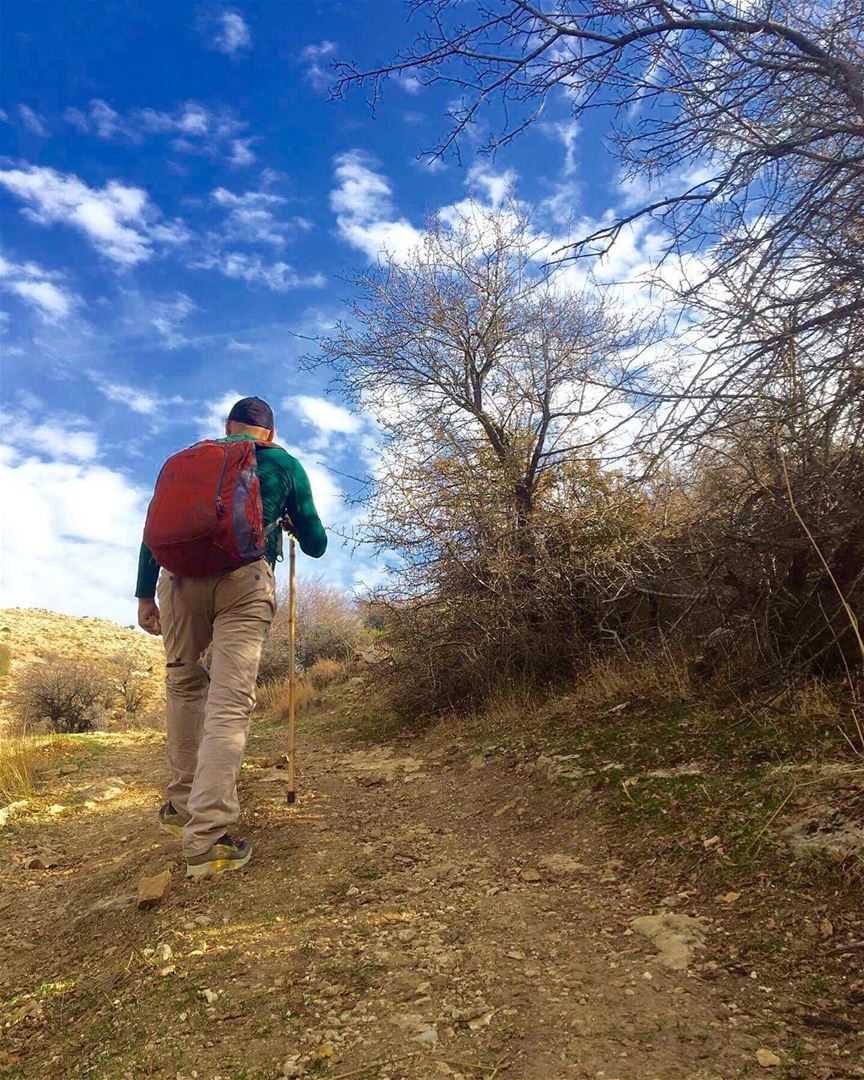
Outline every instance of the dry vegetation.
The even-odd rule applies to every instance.
[[[164,663],[160,642],[130,628],[99,619],[75,618],[52,612],[26,609],[0,610],[0,633],[3,637],[0,671],[0,807],[30,797],[38,768],[48,767],[55,751],[62,752],[53,734],[97,729],[113,731],[161,726],[164,697]]]
[[[860,752],[862,639],[858,626],[864,595],[864,391],[860,363],[864,310],[864,252],[858,218],[864,195],[864,18],[853,0],[798,4],[760,0],[741,10],[720,0],[689,0],[675,5],[565,2],[552,9],[504,0],[470,4],[423,0],[415,6],[415,38],[390,62],[364,70],[340,63],[339,95],[361,87],[375,98],[392,75],[447,87],[455,102],[438,150],[452,152],[477,121],[491,151],[521,136],[567,87],[572,122],[603,120],[632,197],[627,213],[545,228],[514,195],[491,205],[463,204],[430,222],[416,251],[357,275],[352,317],[322,341],[310,363],[332,366],[345,393],[374,413],[386,436],[384,462],[369,487],[370,514],[360,536],[397,558],[379,602],[392,655],[395,696],[407,715],[471,708],[515,687],[567,687],[587,672],[682,657],[691,690],[707,700],[758,705],[817,677],[835,681],[850,752]],[[639,281],[616,278],[602,255],[651,238]]]

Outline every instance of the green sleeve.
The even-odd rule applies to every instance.
[[[318,558],[325,553],[327,545],[327,537],[315,507],[308,476],[300,463],[295,459],[291,459],[293,481],[287,503],[288,514],[294,526],[295,533],[302,551],[307,555]]]
[[[136,598],[145,598],[150,599],[155,597],[156,587],[160,567],[153,557],[148,547],[142,542],[139,553],[137,582],[135,594]]]

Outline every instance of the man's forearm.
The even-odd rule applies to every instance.
[[[156,586],[160,568],[147,546],[142,542],[139,553],[138,572],[135,596],[142,599],[154,599],[156,591]]]

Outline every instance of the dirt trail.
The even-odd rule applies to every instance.
[[[277,769],[281,738],[273,731],[253,734],[241,788],[245,828],[257,851],[248,870],[202,886],[184,883],[177,843],[153,830],[164,774],[159,737],[151,733],[100,737],[96,752],[49,780],[36,816],[16,819],[0,836],[4,881],[0,898],[0,1022],[0,1076],[251,1080],[287,1076],[423,1080],[441,1076],[519,1080],[655,1080],[764,1076],[831,1077],[864,1075],[848,1048],[793,1037],[761,983],[771,983],[770,956],[757,974],[726,972],[710,959],[723,959],[724,927],[713,922],[686,971],[663,967],[654,944],[631,928],[631,919],[648,914],[627,868],[614,859],[572,790],[524,785],[500,764],[427,739],[362,750],[327,732],[304,736],[299,803],[289,809]],[[171,868],[173,889],[159,907],[138,911],[133,898],[139,876]],[[667,910],[686,915],[687,899],[670,899]]]

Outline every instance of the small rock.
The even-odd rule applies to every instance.
[[[356,886],[350,886],[346,892],[346,896],[352,897],[356,896],[360,894],[360,889]]]
[[[658,951],[658,959],[661,964],[674,970],[685,970],[689,964],[694,950],[703,944],[705,935],[705,919],[665,912],[658,915],[643,916],[632,920],[630,924],[633,930],[649,939]]]
[[[97,913],[123,909],[135,903],[136,899],[134,894],[116,896],[108,897],[95,901],[88,910],[92,913]]]
[[[438,1041],[438,1033],[436,1027],[429,1027],[413,1037],[415,1041],[427,1045],[435,1045]]]
[[[209,1005],[213,1005],[218,999],[218,995],[208,988],[201,989],[201,996]]]
[[[369,787],[381,786],[389,782],[390,777],[382,772],[369,772],[358,777],[359,782],[364,786]]]
[[[537,868],[526,868],[520,872],[519,877],[523,882],[534,883],[540,882],[542,880],[542,876]]]
[[[584,869],[584,865],[571,856],[564,854],[551,854],[542,857],[539,861],[540,867],[552,876],[561,877],[572,875]]]
[[[520,950],[516,949],[511,949],[506,955],[510,958],[516,960],[524,960],[525,956],[524,952]]]
[[[48,855],[38,854],[25,859],[23,866],[27,869],[45,870],[58,866],[58,861],[55,857]]]
[[[756,1051],[756,1058],[759,1065],[763,1068],[771,1068],[781,1065],[781,1059],[777,1054],[769,1050],[763,1048]]]
[[[139,909],[152,907],[159,903],[169,892],[171,885],[171,873],[167,869],[152,877],[140,878],[138,884],[137,905]]]

